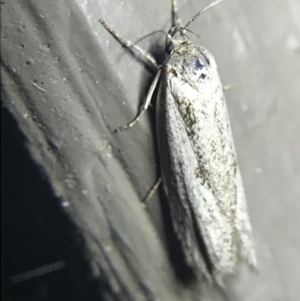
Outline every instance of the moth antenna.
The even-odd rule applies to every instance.
[[[162,30],[158,30],[154,31],[140,38],[132,44],[134,45],[138,44],[138,43],[152,35],[157,33],[161,33],[165,34],[166,37],[167,35],[167,33]]]
[[[193,32],[194,31],[187,29],[189,28],[183,27],[185,28],[179,28],[182,29],[185,31],[187,31],[200,39],[202,38],[197,34]]]
[[[224,0],[218,0],[214,2],[213,2],[202,10],[192,17],[187,23],[184,28],[186,29],[191,23],[203,13],[210,8],[215,5]]]

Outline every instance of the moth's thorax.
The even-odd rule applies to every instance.
[[[200,46],[195,45],[190,43],[180,45],[172,51],[168,60],[165,66],[168,78],[175,76],[182,79],[187,82],[191,85],[198,84],[204,84],[212,81],[215,76],[217,69],[215,61],[213,57],[208,50]]]

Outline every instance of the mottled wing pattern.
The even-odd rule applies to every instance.
[[[195,232],[199,232],[205,244],[207,253],[202,256],[209,255],[206,259],[208,269],[214,278],[218,278],[227,273],[233,273],[242,258],[255,267],[255,256],[252,244],[252,233],[246,206],[246,202],[234,147],[225,100],[215,61],[210,53],[204,48],[190,44],[183,47],[172,54],[163,71],[158,103],[157,131],[159,139],[158,143],[161,160],[163,182],[170,204],[175,231],[190,262],[199,262],[199,250]],[[193,214],[195,218],[193,224]]]
[[[167,82],[162,80],[159,91],[157,106],[157,133],[158,143],[161,165],[161,174],[165,191],[169,204],[174,230],[182,247],[186,262],[193,270],[196,267],[200,268],[205,275],[209,276],[205,263],[197,247],[198,243],[195,231],[195,227],[193,219],[193,209],[190,202],[189,188],[187,184],[193,180],[194,176],[194,172],[197,165],[196,158],[191,147],[190,142],[186,133],[185,126],[181,119],[180,113],[176,107],[174,99],[168,88],[164,86]]]

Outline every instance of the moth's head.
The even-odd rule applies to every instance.
[[[223,0],[216,0],[210,4],[200,11],[190,19],[184,27],[177,26],[173,27],[169,30],[166,38],[166,42],[165,51],[169,54],[175,49],[183,45],[189,44],[191,43],[185,33],[186,31],[190,31],[188,28],[190,24],[196,20],[200,15],[213,6],[222,1]],[[179,20],[176,18],[173,20],[173,24],[177,24]],[[175,12],[175,4],[174,0],[172,5],[173,9],[173,12]],[[177,19],[177,22],[175,22],[176,20]]]
[[[166,38],[166,44],[165,49],[166,53],[170,54],[173,50],[181,46],[181,45],[185,45],[190,43],[190,41],[186,34],[185,33],[186,29],[182,27],[172,27],[168,32]]]

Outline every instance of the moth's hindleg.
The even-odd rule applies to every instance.
[[[148,193],[143,201],[144,205],[145,204],[147,203],[150,198],[151,200],[151,198],[156,191],[160,185],[162,181],[161,177],[159,177]]]
[[[226,85],[222,85],[223,91],[227,91],[232,89],[233,88],[233,84],[224,84]]]

